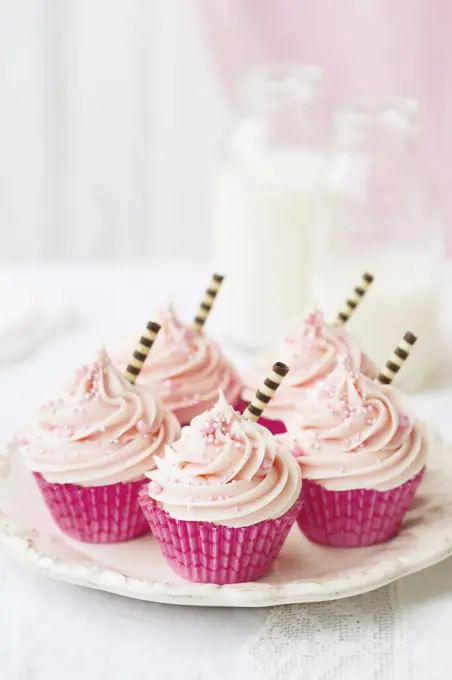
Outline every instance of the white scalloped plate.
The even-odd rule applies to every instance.
[[[375,589],[399,578],[437,563],[452,554],[452,447],[437,435],[432,435],[429,467],[415,505],[398,537],[384,544],[370,548],[348,549],[324,548],[309,542],[294,528],[271,572],[259,582],[225,586],[200,585],[187,582],[175,575],[164,562],[154,541],[150,536],[126,543],[107,546],[94,546],[82,544],[65,537],[54,525],[30,474],[26,471],[17,455],[10,452],[0,480],[0,545],[13,556],[45,576],[138,599],[182,605],[223,606],[262,606],[330,600],[356,595]]]

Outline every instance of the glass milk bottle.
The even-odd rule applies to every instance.
[[[325,312],[327,318],[333,319],[363,272],[368,270],[376,279],[362,304],[347,324],[347,329],[359,336],[364,348],[379,366],[384,364],[407,329],[413,331],[420,338],[395,382],[408,389],[417,389],[426,385],[434,373],[440,355],[440,305],[444,252],[442,223],[439,218],[438,205],[418,141],[418,106],[415,100],[398,98],[387,101],[356,100],[337,112],[335,119],[335,144],[326,168],[323,198],[316,230],[316,263],[313,279],[314,302]]]
[[[318,68],[294,64],[278,63],[253,72],[244,83],[242,112],[224,150],[214,191],[214,256],[216,268],[227,276],[218,300],[218,319],[222,321],[224,334],[244,348],[259,348],[274,340],[288,320],[302,311],[309,298],[308,282],[310,273],[312,216],[320,176],[324,161],[325,125],[321,94],[321,73]]]

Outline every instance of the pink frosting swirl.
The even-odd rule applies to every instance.
[[[177,420],[146,387],[130,384],[110,361],[105,351],[101,351],[91,367],[85,366],[79,368],[74,381],[66,392],[55,401],[50,402],[39,409],[36,423],[26,435],[22,449],[26,465],[33,471],[41,473],[48,481],[56,483],[73,483],[83,486],[98,486],[141,479],[154,464],[154,455],[162,452],[166,444],[170,444],[180,435],[180,427]]]
[[[245,377],[245,387],[242,393],[243,399],[249,402],[267,375],[276,358],[287,364],[290,369],[286,378],[274,396],[266,410],[266,416],[278,420],[285,420],[292,415],[294,410],[304,402],[308,390],[326,378],[335,369],[339,356],[349,356],[353,367],[372,378],[377,377],[377,369],[367,356],[361,351],[353,337],[341,327],[336,327],[326,323],[321,313],[317,311],[292,325],[283,339],[275,349],[258,358]]]
[[[156,467],[150,474],[149,495],[174,518],[189,521],[204,521],[232,527],[248,526],[262,521],[280,517],[293,506],[299,496],[301,485],[301,474],[298,464],[285,447],[279,444],[267,429],[245,419],[226,403],[224,396],[220,394],[220,399],[212,410],[194,419],[189,427],[183,428],[181,438],[171,447],[167,447],[164,456],[156,458]]]
[[[182,424],[187,424],[197,415],[212,407],[216,401],[219,388],[223,391],[228,402],[233,404],[238,400],[242,387],[242,383],[237,372],[231,363],[224,357],[218,344],[203,334],[197,333],[189,326],[182,323],[171,308],[159,315],[161,329],[148,359],[140,375],[140,382],[152,387],[159,395],[162,401],[177,417]],[[121,357],[121,363],[125,365],[130,355]]]
[[[288,433],[286,441],[293,437],[291,451],[300,463],[304,477],[320,483],[328,490],[345,490],[364,488],[382,491],[391,490],[416,476],[426,464],[427,450],[427,441],[423,427],[410,412],[402,394],[391,386],[386,386],[350,371],[346,360],[341,362],[327,380],[312,392],[301,410],[287,423]]]

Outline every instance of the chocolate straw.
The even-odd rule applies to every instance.
[[[402,340],[398,345],[384,367],[378,375],[378,381],[383,384],[390,384],[401,368],[408,357],[413,346],[417,342],[417,337],[412,333],[407,331]]]
[[[373,281],[374,277],[369,273],[365,272],[362,276],[361,280],[358,286],[354,287],[353,296],[346,300],[345,307],[338,315],[334,325],[344,325],[359,305]]]
[[[274,395],[279,386],[287,374],[289,370],[288,366],[281,362],[278,362],[273,365],[271,374],[265,379],[263,384],[257,391],[251,402],[243,413],[243,417],[251,421],[257,421]]]
[[[193,323],[193,327],[196,332],[201,333],[204,325],[210,313],[225,276],[218,274],[214,274],[206,291],[203,299],[200,305],[196,316]]]
[[[161,327],[158,323],[149,320],[144,333],[141,337],[138,344],[128,365],[125,372],[125,377],[131,384],[135,384],[137,378],[145,362],[159,332]]]

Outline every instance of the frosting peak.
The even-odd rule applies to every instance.
[[[391,386],[386,386],[351,371],[348,361],[344,358],[326,380],[310,393],[303,406],[287,423],[288,434],[293,438],[292,452],[300,463],[304,476],[320,483],[330,490],[344,490],[358,488],[367,488],[384,491],[394,488],[414,477],[425,466],[427,446],[423,429],[411,413],[402,394]]]
[[[297,500],[301,486],[301,476],[298,464],[285,448],[278,444],[268,430],[261,426],[245,419],[227,403],[224,395],[220,394],[219,400],[213,409],[193,419],[190,426],[183,428],[181,438],[170,447],[166,448],[164,456],[155,458],[156,469],[150,472],[149,495],[165,509],[173,518],[190,521],[205,521],[228,526],[246,526],[283,515]]]
[[[291,325],[279,346],[256,361],[245,380],[246,387],[242,397],[249,402],[270,368],[276,355],[290,367],[289,374],[269,405],[266,412],[271,418],[286,420],[293,412],[300,400],[304,400],[307,388],[313,388],[333,371],[341,357],[347,357],[347,361],[353,370],[362,372],[372,378],[377,376],[377,369],[360,349],[354,339],[344,329],[326,323],[321,312],[316,310]]]
[[[23,449],[26,464],[33,471],[42,473],[48,481],[59,483],[73,483],[85,486],[98,486],[139,479],[152,467],[154,454],[162,451],[165,443],[172,443],[179,434],[180,428],[176,419],[146,387],[130,384],[117,368],[112,365],[106,351],[102,349],[91,366],[82,366],[78,368],[69,389],[57,399],[39,408],[37,421],[28,434],[28,443]]]
[[[217,397],[219,387],[223,390],[228,401],[232,403],[238,399],[241,389],[241,381],[235,369],[222,353],[217,343],[210,339],[204,334],[198,333],[181,321],[171,306],[159,314],[158,318],[161,328],[150,355],[140,374],[140,381],[156,390],[164,404],[176,415],[181,423],[188,423],[196,415],[214,405]],[[121,363],[125,364],[128,359],[124,358]]]

